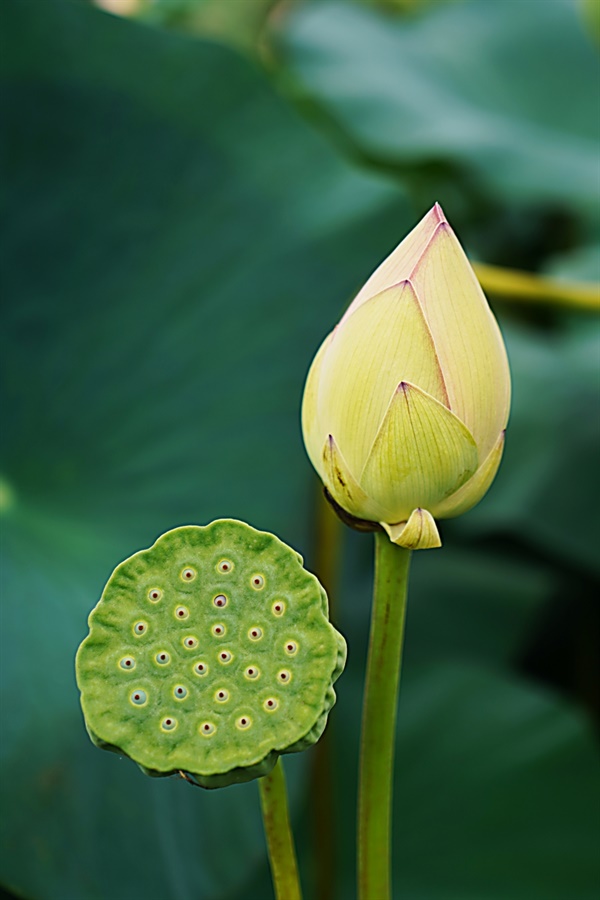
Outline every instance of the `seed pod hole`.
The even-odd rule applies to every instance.
[[[160,727],[162,731],[166,732],[173,731],[177,726],[177,720],[173,717],[167,717],[162,720]]]
[[[183,700],[187,695],[187,689],[182,685],[176,685],[173,690],[173,696],[178,700]]]
[[[236,727],[241,730],[244,730],[250,727],[252,723],[252,721],[250,717],[246,715],[239,717],[236,721]]]
[[[146,633],[148,626],[146,622],[142,621],[137,621],[133,627],[133,631],[136,636],[140,636]]]
[[[155,658],[156,662],[160,665],[167,665],[170,661],[170,655],[166,651],[162,650],[156,654]]]
[[[280,670],[277,677],[279,682],[284,683],[288,683],[291,679],[291,673],[287,670]]]
[[[277,699],[270,697],[265,700],[263,704],[264,709],[270,712],[276,710],[279,704]]]
[[[218,623],[213,626],[211,630],[213,635],[217,637],[221,637],[225,635],[226,631],[224,624]]]
[[[131,693],[130,697],[131,703],[137,706],[142,706],[146,704],[147,700],[147,696],[146,692],[141,689],[136,689]]]
[[[183,621],[189,617],[189,609],[184,606],[178,606],[174,612],[175,618]]]
[[[152,588],[148,593],[148,598],[151,602],[155,603],[159,601],[163,596],[163,592],[158,588]]]
[[[227,597],[223,594],[219,594],[214,598],[213,602],[216,607],[221,608],[225,607],[227,604]]]
[[[208,672],[208,665],[204,662],[200,661],[194,665],[194,673],[199,676],[205,676]]]
[[[281,600],[277,600],[272,606],[272,611],[273,615],[279,617],[283,615],[285,611],[285,603]]]
[[[227,559],[221,559],[217,565],[217,571],[223,574],[229,574],[233,569],[233,564],[231,560]]]
[[[253,680],[257,679],[260,675],[260,670],[255,666],[248,666],[244,674],[247,679]]]
[[[199,642],[197,637],[191,635],[187,635],[183,640],[183,646],[187,649],[193,649],[197,647]]]
[[[290,640],[285,643],[284,647],[285,651],[288,656],[294,656],[298,650],[298,646],[296,642]]]
[[[251,640],[256,641],[260,640],[263,635],[262,629],[258,626],[254,626],[248,631],[248,635]]]
[[[221,703],[226,702],[229,698],[229,692],[225,689],[220,689],[214,693],[214,697],[216,701]]]
[[[181,580],[185,582],[189,582],[193,581],[196,577],[197,573],[195,569],[191,567],[185,567],[180,574]]]
[[[216,727],[213,723],[209,722],[203,722],[200,726],[199,730],[200,734],[207,737],[213,735],[216,731]]]
[[[225,665],[230,663],[233,658],[232,654],[228,651],[222,651],[218,654],[218,658],[221,663]]]
[[[133,670],[136,664],[134,658],[130,656],[126,656],[121,659],[119,663],[120,667],[125,670]]]
[[[255,574],[251,577],[250,581],[252,588],[256,590],[262,590],[265,584],[265,580],[263,576],[259,574]]]

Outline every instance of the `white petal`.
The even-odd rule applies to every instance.
[[[426,549],[439,548],[442,544],[434,518],[428,510],[417,508],[411,514],[407,522],[400,523],[396,525],[389,525],[385,523],[380,523],[389,536],[391,541],[407,549]]]
[[[322,457],[322,451],[323,443],[326,437],[326,431],[320,427],[318,419],[317,400],[322,362],[327,348],[331,340],[332,334],[329,334],[323,342],[314,358],[309,370],[305,386],[302,402],[302,410],[301,415],[303,436],[306,450],[313,466],[321,478],[323,478]]]
[[[321,364],[319,377],[317,417],[328,433],[334,434],[348,464],[356,477],[360,474],[398,384],[403,380],[415,384],[442,403],[447,404],[447,394],[432,337],[411,284],[403,283],[379,294],[364,304],[348,319],[337,327]]]

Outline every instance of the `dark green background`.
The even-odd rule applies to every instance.
[[[174,780],[149,780],[129,762],[94,749],[84,732],[72,664],[88,615],[114,565],[173,526],[233,515],[277,534],[315,564],[319,492],[300,440],[299,405],[305,373],[319,342],[375,265],[438,199],[473,257],[572,278],[598,279],[598,53],[579,6],[570,0],[278,4],[269,0],[229,0],[227,16],[215,19],[214,0],[142,1],[137,21],[122,20],[74,0],[5,0],[0,6],[2,141],[3,444],[2,477],[2,882],[9,892],[36,900],[261,900],[271,895],[255,784],[204,793]],[[504,464],[486,502],[462,519],[443,524],[444,549],[414,556],[398,729],[394,843],[395,890],[404,900],[593,900],[600,886],[598,855],[598,556],[599,322],[584,312],[509,304],[492,297],[512,362],[514,401]],[[344,531],[344,574],[333,592],[335,622],[349,640],[349,659],[327,733],[333,813],[330,858],[340,900],[353,897],[355,776],[371,576],[371,538]],[[328,795],[310,790],[318,755],[313,750],[286,762],[307,898],[320,898],[322,855],[311,836],[315,808],[323,816]]]

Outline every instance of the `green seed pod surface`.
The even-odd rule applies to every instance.
[[[205,526],[184,526],[165,533],[151,548],[137,553],[116,567],[89,619],[90,631],[78,650],[76,668],[82,707],[90,737],[98,746],[129,756],[149,775],[165,776],[181,772],[203,787],[220,787],[268,774],[280,754],[304,749],[319,739],[336,696],[332,686],[345,665],[346,643],[328,620],[327,595],[315,576],[304,569],[302,557],[274,536],[235,520],[222,519]]]

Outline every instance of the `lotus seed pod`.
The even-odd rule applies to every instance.
[[[327,596],[315,576],[304,569],[302,557],[275,537],[238,521],[222,519],[205,526],[184,526],[165,533],[151,548],[137,553],[116,567],[89,619],[89,632],[77,653],[76,672],[87,729],[94,744],[132,758],[148,775],[163,776],[181,773],[203,787],[212,788],[243,782],[269,773],[279,755],[304,749],[320,738],[336,696],[332,687],[345,665],[346,647],[344,639],[329,622]]]

